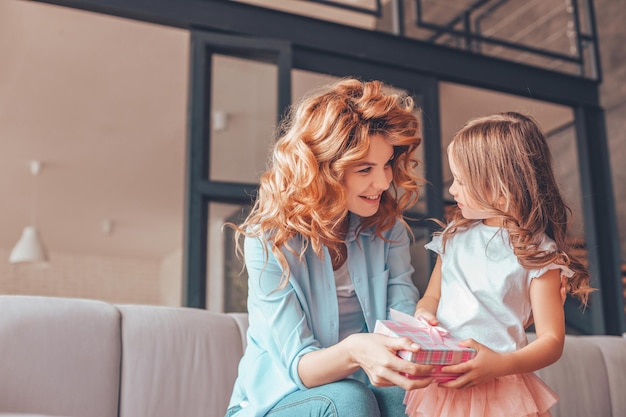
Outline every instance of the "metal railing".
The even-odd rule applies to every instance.
[[[331,20],[342,24],[391,33],[403,37],[517,62],[550,70],[600,81],[601,73],[598,49],[593,0],[387,0],[233,0],[303,15],[323,20]]]

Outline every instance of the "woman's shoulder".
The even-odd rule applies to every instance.
[[[397,217],[393,219],[390,227],[382,231],[381,234],[385,239],[391,240],[395,240],[400,237],[407,235],[409,230],[407,225],[401,217]],[[376,235],[376,224],[364,230],[362,234],[374,236]]]
[[[252,249],[263,249],[272,245],[273,234],[269,232],[265,232],[263,233],[246,235],[244,238],[244,247],[249,247]],[[288,247],[292,249],[297,251],[305,245],[306,240],[301,234],[297,234],[294,236],[290,237],[284,245],[282,249],[284,250]]]

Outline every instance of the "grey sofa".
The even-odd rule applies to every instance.
[[[0,295],[0,416],[35,415],[81,417],[222,417],[225,411],[245,343],[246,314],[220,314],[197,309],[136,305],[115,305],[93,300],[45,297]],[[626,417],[626,338],[605,336],[568,336],[563,357],[555,364],[539,372],[543,379],[560,394],[561,400],[553,410],[554,417]]]

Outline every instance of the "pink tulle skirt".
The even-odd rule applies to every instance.
[[[549,410],[558,400],[558,395],[533,373],[522,374],[500,377],[486,383],[468,388],[461,389],[443,388],[434,383],[425,388],[408,391],[405,396],[406,414],[410,417],[521,417],[550,417]]]

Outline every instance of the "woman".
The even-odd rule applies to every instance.
[[[270,168],[261,177],[258,197],[250,214],[241,225],[235,226],[238,244],[244,236],[243,252],[249,279],[247,348],[241,361],[227,416],[404,416],[403,391],[427,386],[433,378],[412,379],[404,375],[421,375],[432,371],[432,367],[405,361],[395,355],[398,350],[418,351],[419,347],[406,338],[393,338],[371,333],[377,319],[386,319],[390,308],[413,314],[419,294],[411,279],[413,269],[410,263],[408,227],[402,217],[402,211],[416,203],[422,180],[416,176],[415,151],[421,141],[411,98],[391,93],[379,81],[363,82],[353,79],[343,79],[307,97],[291,111],[281,127],[283,133],[275,145]]]

